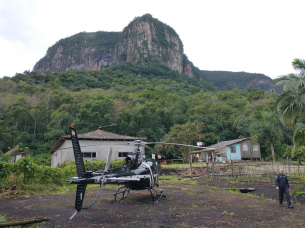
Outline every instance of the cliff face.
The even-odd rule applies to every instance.
[[[139,18],[135,18],[128,26],[124,28],[123,32],[110,32],[80,33],[75,35],[61,40],[48,49],[46,56],[37,62],[33,69],[45,73],[49,71],[56,72],[62,72],[72,70],[98,70],[122,62],[142,62],[157,61],[166,65],[171,69],[193,77],[192,67],[192,63],[184,64],[183,45],[177,33],[170,27],[154,18],[151,15],[147,14]]]
[[[255,79],[253,80],[249,83],[248,84],[246,88],[250,88],[252,87],[259,88],[265,91],[275,92],[275,89],[271,81],[267,79]]]

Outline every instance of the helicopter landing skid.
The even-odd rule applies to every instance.
[[[122,194],[122,198],[118,199],[120,201],[126,198],[127,198],[128,194],[129,194],[130,188],[129,188],[125,186],[118,188],[117,192],[114,194],[114,198],[115,197],[113,201],[111,203],[112,205],[115,201],[116,203],[117,196],[120,194]],[[124,190],[121,190],[122,189]]]
[[[150,188],[145,188],[150,192],[152,199],[154,205],[161,199],[163,194],[163,190],[161,188],[161,190],[157,192],[154,188],[148,189]]]

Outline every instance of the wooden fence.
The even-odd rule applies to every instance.
[[[251,181],[263,183],[274,183],[275,176],[279,173],[279,169],[283,169],[288,178],[290,183],[305,183],[305,165],[300,165],[299,162],[294,162],[292,165],[289,159],[282,159],[271,162],[260,162],[250,161],[226,163],[220,163],[212,162],[206,163],[206,167],[202,167],[206,169],[206,175],[209,179],[222,181],[223,180],[249,182]]]

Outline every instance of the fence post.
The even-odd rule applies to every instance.
[[[191,179],[193,179],[192,170],[192,160],[191,147],[189,147],[189,152],[190,166],[190,173]]]
[[[207,175],[209,179],[209,162],[207,160],[207,166],[206,171],[207,169]]]
[[[298,162],[298,171],[299,179],[301,179],[300,176],[299,163],[299,159]]]
[[[274,168],[273,163],[274,165],[274,160],[272,160],[272,174],[274,174]]]
[[[233,167],[233,161],[231,159],[231,175],[233,180],[233,173],[234,173],[233,169],[234,165]]]
[[[287,163],[289,171],[290,181],[290,185],[291,183],[291,175],[290,170],[289,159],[287,155]]]
[[[256,181],[256,163],[254,166],[254,181]]]
[[[214,161],[212,161],[212,180],[214,180]]]
[[[247,175],[248,185],[249,183],[249,163],[247,161],[247,168],[248,166],[247,171]]]

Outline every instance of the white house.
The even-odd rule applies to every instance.
[[[78,134],[79,143],[80,145],[84,160],[106,160],[111,146],[113,148],[111,160],[117,160],[125,158],[128,152],[134,152],[134,146],[129,144],[135,140],[147,140],[142,138],[120,135],[100,130]],[[59,165],[67,161],[75,161],[74,156],[70,134],[66,136],[62,136],[57,142],[51,149],[50,152],[52,155],[51,166],[54,167]],[[140,147],[141,152],[145,154],[144,147]]]

